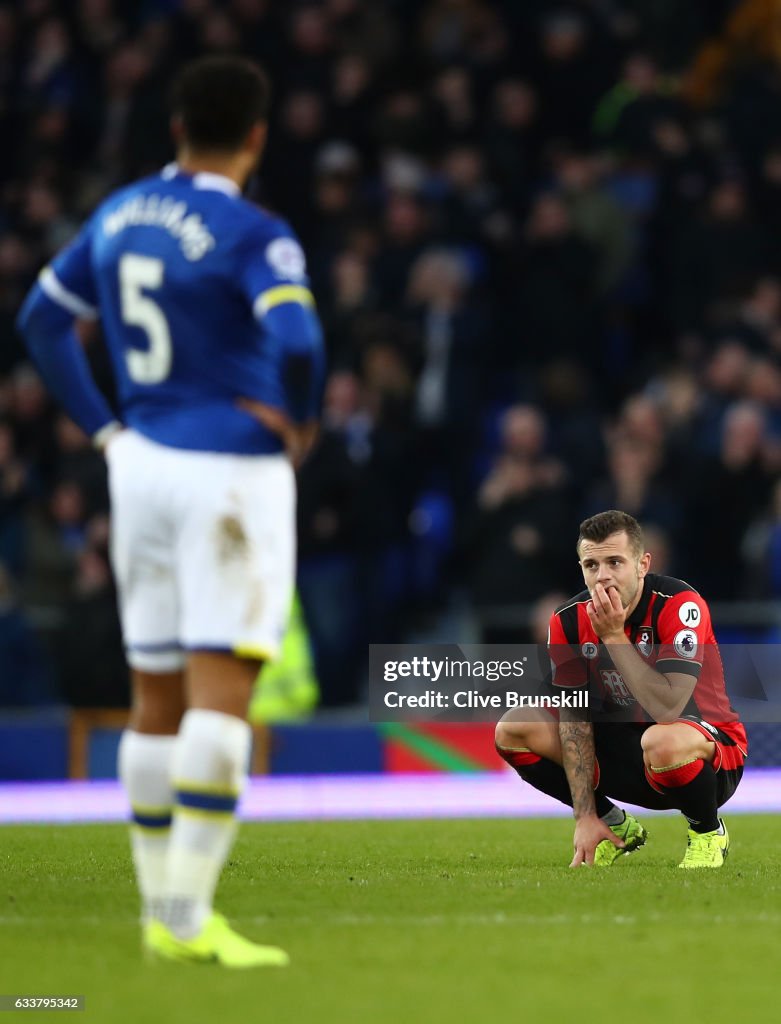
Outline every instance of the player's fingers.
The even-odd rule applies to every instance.
[[[240,397],[235,401],[237,406],[251,415],[269,429],[283,437],[288,433],[292,426],[287,416],[281,410],[256,400]]]
[[[287,453],[293,468],[297,470],[305,460],[309,450],[308,446],[300,441],[300,439],[296,438],[287,443]]]
[[[120,427],[116,430],[111,432],[103,442],[98,444],[98,450],[104,455],[106,455],[110,448],[118,437],[125,432],[126,428]]]
[[[611,602],[608,593],[601,584],[597,584],[594,594],[595,602],[602,611],[609,611],[611,608]]]
[[[585,850],[583,846],[575,846],[575,850],[572,862],[571,861],[570,867],[585,866]]]
[[[623,608],[620,595],[617,589],[612,588],[606,593],[612,610],[617,611],[623,611]]]
[[[235,400],[235,405],[240,408],[254,415],[260,415],[267,411],[271,412],[275,411],[274,408],[266,403],[256,399],[252,399],[245,396],[238,396]]]
[[[303,458],[305,458],[314,447],[318,437],[319,429],[317,423],[307,423],[297,428],[297,436],[300,442]]]
[[[280,410],[272,408],[262,401],[256,401],[251,398],[238,398],[235,405],[264,423],[278,425],[285,423],[285,416]]]
[[[298,469],[312,451],[318,436],[318,426],[315,422],[297,426],[291,426],[286,435],[287,452],[293,466]]]
[[[319,437],[319,433],[320,429],[319,425],[315,420],[304,425],[302,428],[304,435],[306,445],[308,450],[314,447]]]

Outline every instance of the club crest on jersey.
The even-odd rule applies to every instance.
[[[647,658],[651,655],[653,648],[653,627],[642,627],[637,634],[636,646],[641,655]]]
[[[679,631],[674,638],[674,649],[679,656],[686,659],[694,659],[698,653],[697,635],[690,629],[685,629]]]
[[[306,262],[304,253],[298,242],[291,238],[281,237],[272,241],[266,248],[265,255],[268,264],[277,277],[295,281],[303,281],[306,277]]]
[[[596,644],[592,642],[587,642],[582,645],[581,650],[582,656],[587,659],[591,660],[596,658],[598,654],[598,649]]]

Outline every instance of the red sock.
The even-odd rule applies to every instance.
[[[703,759],[697,758],[681,764],[657,768],[653,766],[646,768],[646,777],[650,785],[658,792],[662,793],[668,788],[677,788],[688,785],[697,777],[704,767],[705,763]]]
[[[532,765],[540,761],[541,757],[527,748],[504,748],[497,745],[496,748],[497,752],[509,765],[515,769]]]

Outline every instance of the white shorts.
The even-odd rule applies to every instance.
[[[285,455],[249,456],[187,451],[160,445],[131,430],[125,430],[109,443],[107,453],[112,510],[112,560],[118,587],[123,631],[130,666],[149,672],[169,672],[183,667],[187,651],[228,651],[244,657],[273,658],[278,652],[291,607],[295,566],[295,477]]]

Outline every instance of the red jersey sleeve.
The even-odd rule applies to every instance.
[[[658,633],[659,651],[655,668],[662,673],[680,672],[699,678],[705,654],[705,645],[713,640],[710,614],[707,604],[699,594],[690,590],[676,594],[668,599],[658,618]]]
[[[558,613],[554,613],[550,620],[548,636],[548,647],[552,671],[552,682],[555,686],[571,688],[587,686],[588,680],[588,674],[585,661],[578,646],[569,643]],[[592,645],[594,649],[596,654],[596,645]]]

